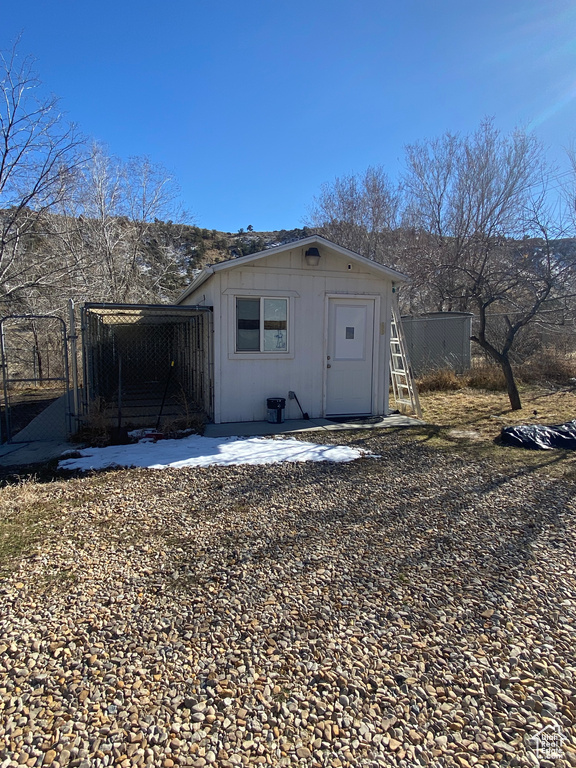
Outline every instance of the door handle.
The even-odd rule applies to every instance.
[[[327,368],[331,368],[331,364],[328,363],[327,366]]]

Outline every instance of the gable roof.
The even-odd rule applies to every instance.
[[[204,267],[192,282],[176,300],[176,304],[180,303],[207,280],[212,275],[216,272],[225,270],[253,262],[268,256],[300,248],[304,248],[314,245],[325,246],[352,261],[357,262],[397,282],[406,282],[410,279],[405,275],[391,268],[378,263],[339,245],[319,235],[311,235],[311,236],[270,248],[260,252],[231,259]]]

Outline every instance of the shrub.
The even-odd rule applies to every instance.
[[[478,389],[482,389],[492,391],[501,391],[506,390],[506,381],[502,370],[494,364],[484,363],[480,365],[472,367],[466,374],[466,385],[471,388]]]
[[[452,391],[462,389],[466,387],[491,391],[506,391],[506,382],[502,371],[496,363],[484,362],[474,366],[464,374],[456,374],[452,369],[441,369],[430,371],[416,378],[416,383],[420,393],[439,391]],[[528,384],[542,384],[551,383],[564,386],[572,384],[576,378],[576,360],[551,349],[541,351],[524,363],[513,365],[514,373],[518,381]]]
[[[436,391],[444,391],[457,390],[462,388],[466,385],[458,375],[451,369],[436,369],[428,372],[416,378],[416,383],[420,393]]]
[[[88,414],[83,420],[78,430],[72,437],[72,442],[83,443],[91,446],[102,447],[109,444],[109,427],[106,412],[110,405],[102,397],[98,396],[90,405]]]
[[[552,382],[556,384],[569,384],[571,379],[576,376],[576,363],[573,359],[569,358],[553,349],[542,349],[538,355],[531,358],[522,365],[517,368],[518,378],[527,383],[541,383]]]
[[[506,383],[502,371],[495,365],[486,363],[475,367],[463,374],[457,374],[451,369],[441,369],[430,371],[415,379],[420,393],[438,391],[453,391],[462,389],[467,387],[492,391],[506,390]]]

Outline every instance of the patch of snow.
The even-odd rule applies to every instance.
[[[133,444],[79,450],[79,458],[68,458],[59,462],[59,469],[78,470],[102,469],[112,467],[141,467],[158,469],[216,465],[227,466],[238,464],[268,464],[280,462],[302,462],[313,461],[348,462],[368,455],[364,451],[346,446],[315,444],[294,439],[244,438],[235,437],[221,438],[209,438],[195,435],[184,438],[151,442],[145,439]]]
[[[475,440],[481,439],[480,433],[474,430],[450,429],[447,434],[451,437],[466,439]]]

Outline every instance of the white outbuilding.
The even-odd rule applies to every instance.
[[[408,279],[402,274],[316,235],[256,253],[214,264],[203,269],[178,300],[177,304],[211,308],[213,316],[212,374],[213,388],[212,414],[214,423],[260,421],[266,419],[268,398],[286,398],[285,419],[300,418],[301,412],[295,399],[287,398],[290,391],[295,393],[302,408],[312,418],[351,415],[386,415],[388,411],[391,314],[394,288]]]

